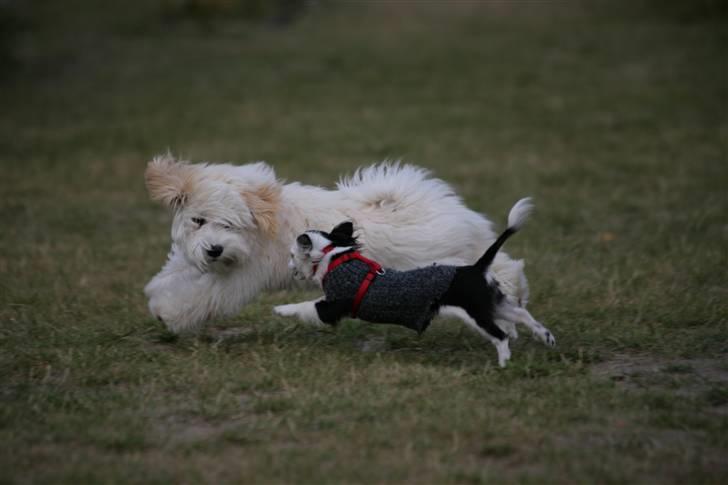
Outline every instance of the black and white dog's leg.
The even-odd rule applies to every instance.
[[[505,367],[507,362],[511,357],[507,335],[499,328],[493,329],[494,333],[500,332],[502,338],[499,338],[482,328],[474,318],[470,316],[466,310],[460,307],[452,306],[442,306],[439,311],[439,316],[458,318],[485,338],[489,339],[496,348],[498,356],[498,362],[500,367]]]
[[[539,322],[533,318],[531,314],[525,308],[513,306],[509,304],[505,304],[499,306],[496,310],[496,318],[501,319],[509,320],[513,322],[520,322],[530,328],[532,332],[546,344],[552,347],[555,346],[556,342],[555,338],[549,330]]]
[[[296,317],[303,322],[317,326],[326,326],[325,322],[320,319],[316,304],[324,299],[323,298],[318,299],[299,303],[280,305],[274,307],[274,313],[287,317]]]
[[[495,324],[504,331],[508,335],[510,339],[516,340],[518,338],[518,334],[515,323],[511,321],[506,320],[502,319],[496,319]]]

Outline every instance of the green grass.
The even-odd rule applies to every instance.
[[[13,53],[0,78],[0,429],[0,482],[129,482],[468,483],[621,482],[712,483],[728,481],[728,417],[726,391],[728,376],[728,155],[728,21],[720,2],[677,3],[635,2],[469,4],[345,4],[322,2],[288,27],[217,17],[204,26],[169,14],[174,2],[139,2],[121,7],[99,7],[95,1],[40,2],[12,13],[23,25],[0,51]],[[268,160],[285,179],[328,185],[341,174],[382,158],[401,158],[429,168],[456,187],[469,204],[501,225],[514,200],[533,194],[538,210],[522,234],[508,243],[508,253],[525,259],[532,288],[531,311],[555,332],[559,346],[552,352],[522,334],[508,369],[498,370],[493,347],[454,322],[438,322],[421,338],[403,329],[346,321],[337,332],[319,332],[271,315],[271,305],[304,297],[284,292],[264,295],[234,318],[218,322],[199,337],[173,338],[147,312],[142,287],[162,265],[169,243],[169,214],[148,200],[142,181],[146,160],[167,149],[192,160]]]

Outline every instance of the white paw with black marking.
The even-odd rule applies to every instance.
[[[552,333],[548,330],[545,330],[544,334],[542,338],[545,344],[551,347],[555,347],[556,343],[556,340]]]

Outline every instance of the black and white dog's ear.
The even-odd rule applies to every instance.
[[[352,238],[354,229],[353,226],[353,222],[347,221],[337,225],[331,232],[331,236],[336,237],[348,239]]]
[[[313,244],[311,238],[306,234],[302,234],[297,237],[296,241],[298,246],[301,251],[305,253],[309,253],[313,248]]]

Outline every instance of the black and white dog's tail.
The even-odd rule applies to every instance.
[[[533,209],[533,205],[530,196],[519,200],[511,209],[508,216],[508,227],[487,250],[481,258],[475,263],[474,267],[481,272],[485,272],[490,265],[501,247],[511,235],[515,234],[523,225]]]

